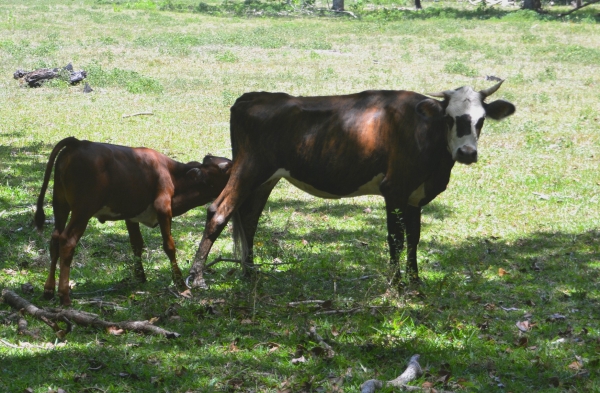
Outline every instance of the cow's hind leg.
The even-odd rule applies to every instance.
[[[249,276],[254,272],[253,249],[253,243],[258,224],[259,219],[271,192],[280,179],[274,179],[263,184],[254,191],[241,205],[233,217],[233,223],[234,239],[237,247],[241,247],[241,255],[243,271],[245,276]]]
[[[254,177],[254,173],[260,173],[260,171],[249,167],[244,168],[244,163],[235,163],[229,181],[219,196],[207,209],[207,215],[206,224],[200,244],[195,256],[194,262],[190,270],[190,277],[193,278],[192,287],[207,288],[206,284],[203,278],[203,271],[209,253],[214,243],[232,216],[234,211],[244,202],[246,198],[252,191],[252,185],[255,181]],[[235,168],[243,168],[238,170]]]
[[[139,223],[130,221],[131,220],[125,220],[130,242],[134,255],[134,261],[133,272],[135,280],[141,283],[146,282],[146,278],[142,261],[142,254],[144,246],[144,242],[141,233]]]
[[[61,185],[55,182],[53,197],[53,211],[55,222],[50,242],[50,265],[49,274],[44,286],[44,298],[51,299],[54,297],[56,283],[55,280],[57,263],[59,259],[59,253],[60,249],[59,240],[60,235],[65,229],[70,211],[69,205],[62,195],[59,192]]]

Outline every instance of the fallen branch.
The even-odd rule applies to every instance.
[[[114,322],[101,320],[98,315],[82,311],[67,309],[55,309],[50,311],[39,308],[22,298],[12,291],[4,289],[2,292],[2,296],[7,304],[16,309],[31,315],[52,327],[59,337],[63,337],[70,332],[72,323],[82,326],[92,326],[106,329],[113,328],[136,332],[160,335],[170,338],[177,338],[181,334],[169,331],[153,325],[147,321],[134,321]],[[66,329],[61,329],[57,324],[52,322],[62,322],[68,325]]]
[[[55,78],[62,77],[72,85],[79,83],[86,78],[87,74],[85,70],[74,71],[72,64],[70,62],[68,65],[62,68],[43,68],[28,72],[29,71],[17,70],[13,75],[14,79],[22,79],[31,87],[40,87],[44,81],[50,80]]]
[[[127,115],[123,115],[122,118],[127,118],[136,116],[147,115],[154,115],[154,113],[150,112],[140,112],[136,113]]]
[[[395,379],[387,382],[373,379],[365,382],[361,385],[361,393],[374,393],[376,389],[381,389],[384,385],[394,387],[404,391],[411,391],[429,393],[427,392],[448,393],[453,393],[453,392],[435,389],[423,388],[416,386],[409,386],[408,383],[415,380],[423,374],[422,369],[418,361],[421,356],[417,354],[412,356],[406,369],[402,374]]]
[[[556,16],[560,17],[563,17],[568,15],[572,13],[590,5],[596,3],[600,2],[600,0],[593,0],[589,2],[584,4],[581,6],[573,9],[563,14],[559,14]]]

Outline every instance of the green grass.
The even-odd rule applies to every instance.
[[[72,273],[74,307],[114,320],[161,318],[156,324],[183,334],[174,340],[128,333],[118,336],[90,328],[76,328],[62,344],[47,326],[27,316],[30,329],[39,329],[40,339],[16,335],[16,322],[9,307],[0,303],[0,339],[13,344],[56,345],[53,350],[30,347],[13,349],[0,343],[0,391],[20,392],[29,387],[39,393],[62,388],[68,392],[311,391],[356,391],[367,378],[395,379],[412,354],[419,353],[427,374],[414,383],[436,382],[446,368],[451,371],[448,390],[474,392],[599,392],[600,174],[599,9],[596,4],[563,19],[555,17],[568,7],[549,7],[546,15],[496,7],[481,11],[462,3],[426,2],[423,13],[400,9],[413,3],[378,1],[346,4],[361,18],[338,17],[293,3],[298,11],[278,2],[261,3],[170,1],[0,1],[0,122],[0,287],[13,289],[39,306],[56,307],[58,303],[40,298],[48,267],[51,224],[39,235],[30,224],[49,152],[58,140],[67,137],[154,148],[181,161],[199,160],[207,153],[230,156],[228,107],[246,91],[283,91],[296,95],[344,94],[369,89],[404,89],[431,93],[470,84],[478,89],[490,86],[487,74],[507,79],[496,96],[515,103],[517,114],[502,123],[486,122],[480,143],[480,162],[469,167],[456,165],[448,190],[424,209],[419,259],[424,285],[398,293],[390,287],[383,199],[371,196],[329,202],[313,198],[282,182],[276,187],[261,219],[255,245],[258,263],[284,262],[279,266],[264,265],[257,281],[245,281],[234,263],[220,263],[206,277],[211,288],[188,300],[173,296],[168,260],[162,251],[159,230],[142,229],[148,248],[143,260],[149,280],[145,285],[129,284],[132,256],[124,224],[91,221],[75,255]],[[58,81],[37,89],[24,88],[10,77],[15,70],[63,66],[71,61],[75,68],[87,70],[92,94]],[[205,209],[199,208],[175,220],[173,232],[182,269],[187,274],[204,226]],[[335,349],[334,358],[321,357],[305,331],[312,325]],[[316,306],[287,307],[289,301],[332,300],[331,309],[354,313],[328,314]],[[228,229],[214,245],[212,257],[232,255]],[[535,327],[524,334],[514,325],[528,314]],[[96,307],[87,303],[97,297],[125,308]],[[34,295],[22,294],[20,286],[32,282]],[[572,369],[577,356],[583,357],[583,371]],[[150,111],[155,115],[123,118],[126,114]],[[307,362],[291,364],[301,351]],[[566,320],[547,320],[554,313],[564,315]],[[49,197],[45,211],[51,219]]]

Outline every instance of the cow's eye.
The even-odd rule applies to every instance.
[[[446,116],[446,121],[448,128],[448,130],[452,130],[452,129],[454,125],[454,118],[450,116]]]
[[[479,119],[475,126],[477,134],[478,138],[480,134],[484,123],[485,117],[484,119],[483,117]]]

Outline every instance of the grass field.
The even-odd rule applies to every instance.
[[[439,389],[469,392],[600,392],[600,30],[597,4],[562,19],[555,16],[569,8],[554,6],[546,16],[511,8],[477,9],[464,3],[424,2],[424,12],[401,10],[412,3],[346,2],[359,18],[316,11],[293,2],[297,11],[278,3],[150,2],[71,0],[0,0],[0,288],[9,288],[41,307],[56,307],[58,302],[41,299],[49,262],[50,225],[39,235],[31,224],[47,158],[55,143],[66,137],[154,148],[180,161],[198,160],[208,153],[230,157],[228,108],[243,92],[265,90],[301,95],[345,94],[370,89],[405,89],[425,93],[470,85],[479,90],[491,86],[487,74],[507,79],[495,97],[514,102],[517,114],[501,123],[486,122],[479,146],[480,160],[476,165],[455,167],[449,189],[424,209],[419,261],[424,284],[399,293],[390,286],[383,199],[375,197],[320,201],[282,181],[276,188],[262,216],[255,244],[257,263],[265,263],[256,281],[243,280],[235,264],[221,263],[206,275],[210,288],[188,300],[174,296],[168,260],[162,250],[159,230],[142,229],[148,248],[143,260],[150,281],[142,286],[130,283],[132,255],[124,223],[90,224],[76,251],[72,272],[74,307],[114,321],[159,318],[157,325],[183,334],[174,340],[128,333],[117,335],[89,328],[77,328],[62,341],[44,324],[28,316],[29,330],[39,329],[39,339],[17,334],[17,318],[6,304],[0,305],[0,392],[43,392],[60,388],[70,392],[354,392],[367,378],[394,379],[412,355],[418,353],[427,373],[413,384],[433,383]],[[36,89],[25,88],[12,78],[14,70],[64,66],[71,61],[75,69],[86,69],[92,94],[58,80]],[[198,208],[175,220],[173,233],[182,271],[187,274],[204,226],[205,208]],[[313,325],[336,353],[326,358],[306,332]],[[231,239],[225,232],[214,246],[212,256],[231,256]],[[289,307],[289,301],[328,300],[326,308],[313,304]],[[525,320],[534,327],[522,333],[515,324]],[[33,295],[20,291],[23,283],[33,284]],[[101,308],[89,303],[98,297],[110,305]],[[122,117],[139,112],[153,112],[151,116]],[[50,197],[45,210],[51,219]]]

